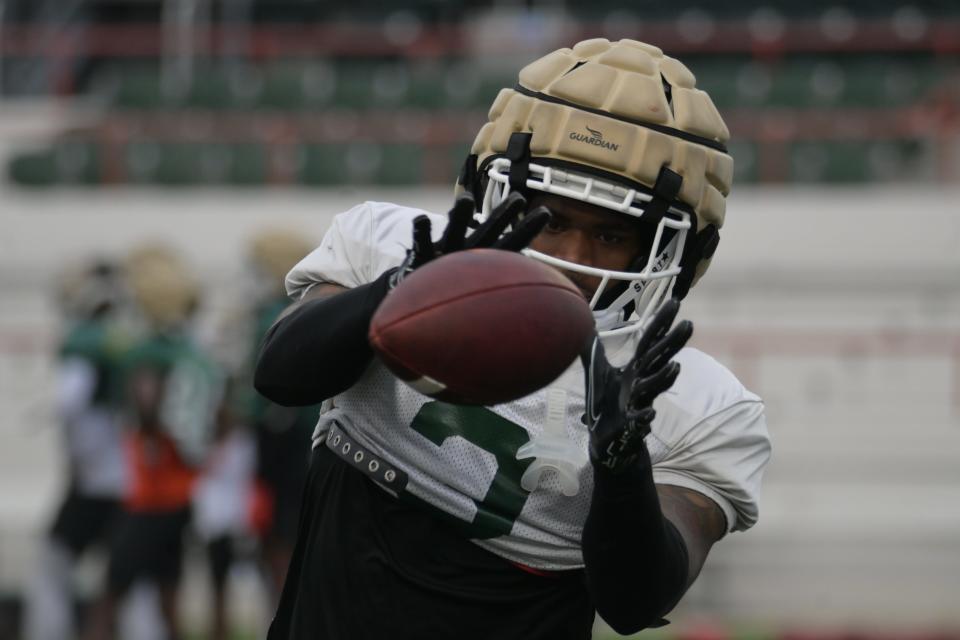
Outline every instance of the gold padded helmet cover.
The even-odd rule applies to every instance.
[[[176,253],[162,246],[152,246],[135,249],[130,255],[127,262],[127,275],[130,288],[137,306],[153,327],[160,330],[176,329],[188,320],[195,310],[199,300],[199,288],[196,282]]]
[[[480,131],[471,149],[481,165],[488,156],[505,153],[510,136],[515,132],[531,132],[531,156],[571,162],[602,170],[652,188],[663,165],[684,177],[678,199],[694,209],[701,229],[709,223],[721,227],[733,173],[733,158],[722,149],[730,134],[708,94],[695,88],[695,77],[686,67],[657,48],[637,41],[594,39],[578,43],[571,49],[560,49],[526,66],[519,74],[519,88],[560,101],[555,102],[503,88],[489,111],[489,121]],[[668,103],[664,81],[669,82],[671,99]],[[711,141],[717,148],[705,145]]]
[[[657,281],[657,288],[633,299],[633,309],[643,321],[667,296],[678,269],[684,242],[708,225],[722,226],[733,173],[733,160],[724,147],[730,133],[708,95],[695,87],[695,77],[685,66],[656,47],[633,40],[609,41],[600,37],[552,52],[521,69],[517,88],[501,90],[489,112],[489,122],[482,127],[471,148],[487,186],[483,198],[483,216],[507,195],[510,161],[504,157],[513,133],[531,133],[528,188],[564,195],[642,218],[643,208],[664,166],[682,177],[677,206],[663,219],[677,230],[669,259],[638,278],[624,272],[609,274],[613,280]],[[695,213],[697,229],[688,234],[683,222],[687,207]],[[707,269],[708,259],[697,265],[694,281]],[[544,259],[545,255],[530,251],[535,258]]]
[[[304,239],[302,235],[290,230],[275,228],[260,231],[250,240],[248,256],[253,267],[264,277],[269,280],[271,294],[283,293],[283,281],[289,271],[311,251],[312,247],[308,241]]]
[[[247,250],[246,275],[245,287],[252,303],[258,305],[275,301],[286,296],[284,281],[288,272],[313,249],[311,245],[302,234],[286,228],[268,228],[259,231],[250,239]]]

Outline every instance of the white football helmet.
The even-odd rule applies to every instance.
[[[718,241],[733,171],[733,161],[726,151],[727,129],[708,95],[694,88],[695,78],[685,66],[655,47],[631,40],[594,39],[551,53],[522,69],[516,88],[502,90],[490,110],[488,123],[479,131],[457,187],[471,191],[480,204],[479,219],[484,219],[512,190],[545,192],[585,202],[640,220],[655,229],[651,246],[628,271],[615,271],[569,262],[527,248],[526,254],[558,268],[602,279],[590,302],[601,336],[637,331],[669,297],[682,298],[706,269]]]
[[[98,258],[75,263],[71,263],[58,274],[57,291],[57,300],[62,311],[67,318],[74,320],[86,320],[98,318],[106,314],[118,311],[126,301],[127,297],[120,265],[108,259]]]

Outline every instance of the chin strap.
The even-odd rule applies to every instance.
[[[644,223],[654,226],[658,225],[676,199],[682,184],[683,177],[665,166],[661,169],[653,188],[650,201],[645,208],[642,219]],[[626,290],[628,284],[624,282],[622,286],[617,286],[604,292],[598,302],[597,309],[605,309],[617,300]],[[648,260],[649,255],[641,254],[634,258],[627,271],[640,271]],[[623,309],[623,319],[629,318],[635,308],[635,304],[632,299]],[[650,252],[656,252],[659,247],[650,247]],[[635,294],[640,295],[638,290]]]
[[[642,220],[651,225],[657,225],[675,202],[682,185],[683,177],[665,166],[663,165],[653,186],[652,200],[644,209]]]
[[[511,191],[516,191],[526,195],[531,155],[529,147],[533,133],[515,132],[510,137],[504,157],[510,160],[510,167],[508,179]],[[479,171],[477,154],[469,154],[465,160],[457,180],[457,184],[474,196],[475,201],[479,203],[483,202],[483,192],[486,188],[487,180]]]
[[[701,261],[710,259],[714,254],[719,243],[720,235],[716,225],[710,224],[687,241],[681,260],[681,272],[677,277],[672,292],[673,297],[681,300],[687,295],[695,277],[697,268]]]
[[[464,188],[465,191],[473,196],[476,202],[482,202],[482,194],[478,193],[479,186],[477,162],[478,158],[478,154],[469,154],[465,160],[458,177],[457,184]]]
[[[525,194],[527,189],[526,183],[529,176],[529,166],[531,157],[529,147],[532,137],[532,133],[516,132],[510,136],[505,156],[510,160],[509,181],[511,191],[518,191]]]
[[[687,295],[695,277],[697,267],[701,261],[712,257],[719,243],[719,231],[715,225],[711,224],[698,232],[689,234],[680,262],[681,272],[677,277],[671,295],[681,300]],[[682,176],[664,166],[661,169],[653,189],[652,200],[645,209],[644,216],[652,224],[658,224],[675,201],[682,184]],[[692,223],[694,230],[697,225],[696,215],[691,211]]]

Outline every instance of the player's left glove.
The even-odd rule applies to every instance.
[[[524,249],[543,228],[550,219],[549,209],[541,206],[523,215],[527,208],[526,200],[519,192],[512,192],[491,213],[487,219],[468,235],[467,230],[472,225],[476,202],[471,194],[460,195],[449,213],[449,222],[441,239],[435,244],[432,239],[430,218],[422,214],[413,220],[413,246],[393,278],[392,286],[396,286],[406,275],[435,258],[458,251],[479,248],[490,248],[517,252]],[[505,233],[509,226],[511,231]]]
[[[693,327],[691,321],[683,320],[670,330],[679,309],[679,301],[671,299],[656,313],[638,341],[633,358],[623,369],[612,366],[607,360],[602,343],[596,336],[589,348],[581,355],[586,374],[586,419],[590,432],[590,459],[595,466],[602,466],[615,473],[621,472],[635,463],[639,455],[645,450],[644,439],[650,430],[655,414],[652,404],[657,396],[671,387],[680,372],[680,364],[671,361],[692,335]]]

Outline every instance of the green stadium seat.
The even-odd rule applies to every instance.
[[[228,182],[235,167],[235,156],[232,146],[228,144],[213,143],[209,144],[198,145],[197,151],[199,155],[198,164],[198,181],[208,184],[216,184]]]
[[[129,144],[126,150],[126,169],[129,182],[144,184],[156,184],[168,186],[183,186],[207,184],[260,185],[267,180],[267,160],[265,151],[262,145],[254,143],[226,144],[139,141]]]
[[[230,149],[232,162],[227,178],[229,183],[237,185],[258,185],[266,183],[268,172],[268,162],[266,150],[260,144],[235,144]]]
[[[112,101],[114,107],[130,109],[149,109],[158,107],[165,102],[161,90],[158,69],[154,66],[121,66],[117,72],[116,89]]]
[[[356,109],[368,107],[374,103],[371,92],[371,82],[376,66],[369,63],[361,63],[351,62],[337,64],[337,85],[332,101],[332,106],[347,109]]]
[[[376,66],[369,78],[369,102],[367,106],[380,107],[395,107],[406,104],[409,99],[411,88],[411,74],[407,67],[402,64],[387,63]]]
[[[422,147],[414,144],[394,144],[382,145],[370,143],[307,145],[303,146],[298,180],[302,185],[321,186],[344,184],[365,184],[406,185],[419,184],[422,180]]]
[[[306,99],[303,90],[303,73],[306,67],[305,65],[293,63],[294,64],[275,64],[266,66],[263,71],[263,87],[257,106],[261,108],[280,110],[295,110],[305,107]]]
[[[38,150],[40,151],[22,152],[14,155],[8,162],[8,174],[11,181],[22,186],[31,187],[47,187],[56,184],[58,179],[54,154],[51,149]]]
[[[144,184],[156,184],[174,186],[196,184],[202,182],[201,159],[202,146],[195,143],[172,143],[149,141],[138,141],[129,144],[126,150],[126,164],[127,174],[132,182]]]
[[[432,110],[440,109],[447,105],[448,99],[445,83],[447,76],[446,67],[438,63],[421,64],[413,67],[410,74],[409,87],[404,103],[404,107]]]
[[[326,144],[312,144],[301,147],[298,180],[302,184],[313,186],[324,186],[342,184],[346,182],[346,170],[344,157],[346,152],[346,145]]]
[[[817,103],[817,99],[812,86],[813,75],[816,63],[808,61],[799,62],[790,61],[769,66],[769,71],[771,83],[766,99],[761,103],[769,106],[791,108],[807,107]]]
[[[759,150],[756,144],[746,141],[733,139],[728,145],[728,150],[734,160],[734,174],[733,185],[748,183],[752,183],[758,181],[759,167]]]
[[[192,108],[218,110],[240,106],[240,102],[232,90],[230,78],[223,68],[215,65],[198,67],[193,72],[188,95],[184,101],[184,105]]]
[[[17,154],[12,157],[8,165],[8,173],[12,181],[23,186],[88,185],[100,183],[100,154],[98,146],[94,143],[83,139],[62,139],[54,142],[49,148]]]
[[[802,142],[791,145],[789,178],[791,182],[860,183],[868,181],[870,176],[867,161],[868,144],[861,142],[835,142],[823,143]]]
[[[223,106],[241,109],[253,108],[261,104],[265,90],[266,81],[264,69],[258,66],[250,65],[238,66],[227,69],[218,69],[213,72],[213,76],[218,80],[225,81],[226,93],[226,101]]]
[[[324,63],[308,63],[301,66],[297,69],[300,96],[302,101],[301,107],[309,109],[328,105],[335,97],[340,79],[340,73],[335,65]]]
[[[380,175],[384,168],[386,145],[365,142],[346,145],[344,150],[343,159],[345,167],[345,182],[352,184],[375,184],[380,183]]]
[[[82,139],[68,139],[58,140],[54,145],[54,158],[59,182],[63,184],[95,184],[100,182],[100,157],[99,146],[94,142]]]
[[[201,182],[199,169],[200,151],[203,146],[195,143],[164,143],[158,146],[160,151],[158,164],[154,176],[154,182],[161,185],[169,185],[173,186],[197,184]]]
[[[415,144],[381,145],[382,158],[379,170],[376,175],[376,183],[387,185],[409,185],[418,184],[423,181],[423,146]]]

